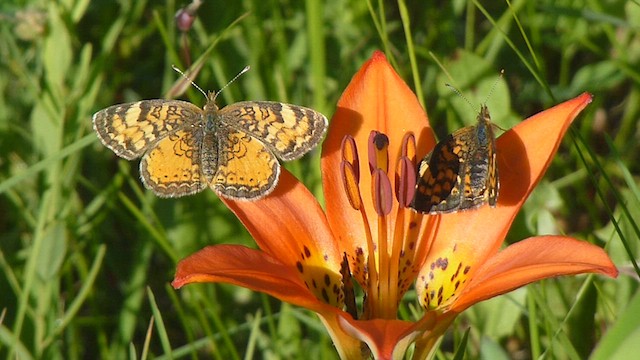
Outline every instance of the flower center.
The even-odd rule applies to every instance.
[[[438,250],[437,255],[433,246],[439,226],[440,216],[423,215],[414,211],[408,207],[413,199],[416,183],[416,147],[414,135],[409,133],[404,136],[395,161],[395,167],[391,168],[389,138],[383,133],[372,131],[367,142],[368,174],[363,175],[355,139],[350,136],[344,137],[341,148],[342,159],[340,167],[344,189],[351,207],[360,213],[364,230],[365,239],[352,239],[353,248],[342,249],[346,255],[342,271],[344,283],[352,275],[363,292],[362,311],[354,310],[355,305],[348,305],[349,312],[362,319],[395,319],[401,298],[418,277],[416,287],[420,304],[428,311],[446,308],[455,301],[468,279],[470,268],[454,244],[451,248]],[[362,179],[368,175],[369,184]],[[362,197],[369,195],[370,199]]]
[[[353,209],[360,212],[366,240],[355,239],[356,247],[344,250],[353,276],[364,292],[364,302],[359,317],[363,319],[382,318],[395,319],[400,300],[415,279],[428,248],[421,239],[420,232],[423,216],[406,207],[411,203],[415,189],[416,179],[416,147],[414,135],[409,133],[404,137],[395,162],[390,161],[389,152],[390,145],[388,137],[382,133],[372,130],[367,143],[368,166],[370,187],[361,178],[358,150],[354,138],[348,135],[344,138],[341,146],[342,160],[340,168],[345,192]],[[370,202],[363,201],[363,194],[370,196]]]

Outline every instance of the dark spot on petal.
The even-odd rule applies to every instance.
[[[445,259],[441,259],[440,268],[441,266],[442,270],[446,270],[448,266],[448,258],[443,258]]]
[[[328,303],[329,301],[329,297],[326,291],[326,289],[322,289],[322,297],[324,300],[324,301]]]

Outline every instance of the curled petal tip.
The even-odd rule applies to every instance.
[[[176,290],[181,288],[182,287],[182,283],[177,280],[175,280],[171,282],[171,286],[175,289],[176,289]]]
[[[386,58],[385,53],[379,50],[375,50],[371,58],[372,61],[378,61],[383,60],[381,61],[386,61]]]

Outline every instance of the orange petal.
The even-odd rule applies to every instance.
[[[350,317],[340,317],[340,324],[345,332],[367,344],[372,352],[372,357],[376,359],[402,359],[409,345],[419,336],[426,332],[430,331],[436,324],[436,313],[427,313],[423,318],[416,322],[396,320],[372,319],[374,320],[355,320]]]
[[[338,251],[338,247],[330,230],[324,213],[314,196],[309,192],[307,188],[285,169],[282,169],[278,186],[273,193],[262,199],[255,201],[237,201],[221,198],[224,203],[234,212],[255,240],[259,247],[265,252],[276,258],[285,265],[295,265],[302,255],[320,266],[333,269],[338,273],[342,256]]]
[[[362,344],[360,339],[352,336],[345,331],[340,324],[344,315],[342,316],[337,313],[332,314],[319,314],[319,317],[329,334],[335,347],[339,354],[340,359],[361,359],[366,358],[363,354]]]
[[[591,94],[584,93],[579,96],[535,115],[522,122],[502,135],[497,141],[497,149],[498,165],[500,169],[500,187],[499,204],[518,210],[545,173],[565,134],[571,124],[582,110],[593,100]]]
[[[511,291],[526,284],[546,278],[567,275],[586,273],[598,273],[617,278],[618,271],[606,253],[600,248],[587,242],[560,236],[541,236],[527,239],[514,244],[508,247],[494,256],[478,270],[452,309],[456,311],[461,311],[477,302]]]
[[[341,241],[363,241],[365,237],[360,214],[352,208],[344,192],[340,169],[341,156],[340,147],[344,136],[348,134],[354,136],[360,159],[360,185],[364,206],[370,219],[375,218],[370,194],[371,182],[367,156],[367,141],[372,130],[377,130],[386,134],[390,139],[389,155],[392,160],[391,169],[395,169],[395,162],[398,156],[403,136],[410,131],[417,135],[418,149],[421,153],[433,147],[435,141],[425,112],[420,105],[412,91],[393,69],[381,52],[376,51],[353,78],[339,100],[337,109],[330,123],[328,135],[323,145],[322,160],[323,187],[326,201],[326,209],[328,220],[335,234],[341,234]],[[374,223],[372,232],[376,233]],[[352,248],[352,243],[346,246]]]
[[[222,199],[241,221],[262,250],[283,264],[298,269],[297,277],[302,278],[319,299],[335,306],[341,307],[343,302],[340,268],[341,257],[338,246],[329,228],[325,215],[314,196],[309,192],[307,188],[283,168],[280,177],[280,182],[273,193],[262,199],[255,201],[237,201]]]
[[[172,286],[177,289],[189,283],[210,282],[220,282],[232,284],[269,294],[283,301],[321,312],[332,312],[338,310],[318,300],[307,288],[294,267],[283,264],[276,259],[263,252],[237,245],[218,245],[207,247],[178,262],[176,274]]]
[[[442,215],[437,220],[436,237],[426,262],[426,268],[444,253],[452,253],[464,259],[464,266],[471,266],[469,276],[476,270],[477,264],[481,264],[498,251],[513,220],[527,197],[543,176],[557,150],[568,127],[582,109],[590,103],[592,98],[590,94],[585,93],[580,96],[551,108],[529,118],[503,134],[497,140],[497,153],[500,182],[500,191],[497,205],[494,209],[486,205],[474,210]]]

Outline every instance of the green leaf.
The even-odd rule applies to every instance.
[[[640,293],[636,293],[632,300],[629,304],[625,311],[618,315],[618,321],[609,329],[592,354],[590,360],[622,360],[629,359],[632,354],[640,354],[640,315]]]

